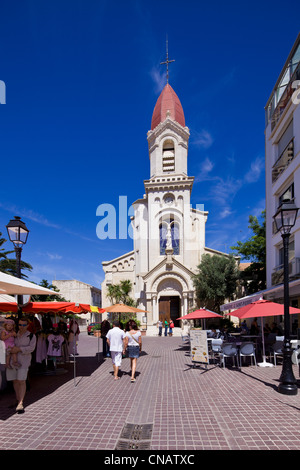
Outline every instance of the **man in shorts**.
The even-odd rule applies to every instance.
[[[120,329],[120,325],[119,321],[113,321],[113,329],[109,330],[106,337],[108,346],[109,347],[113,365],[114,375],[114,380],[119,380],[118,372],[121,365],[122,359],[122,354],[124,347],[124,343],[123,341],[125,337],[125,332]]]
[[[24,413],[24,407],[23,403],[26,391],[26,383],[29,367],[31,363],[32,352],[33,352],[36,346],[36,336],[27,330],[29,324],[27,318],[20,318],[18,325],[19,330],[15,339],[15,346],[11,350],[12,354],[16,353],[20,367],[15,367],[6,370],[7,381],[13,381],[13,385],[17,401],[17,405],[16,409],[17,413]]]

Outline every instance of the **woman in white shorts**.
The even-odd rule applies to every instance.
[[[8,381],[13,381],[14,390],[16,395],[17,403],[16,411],[20,413],[24,412],[24,407],[23,403],[26,391],[26,383],[29,367],[31,363],[32,352],[33,352],[36,346],[36,336],[28,331],[27,332],[28,324],[28,320],[25,318],[21,318],[18,324],[19,330],[15,339],[15,345],[10,352],[17,353],[17,359],[20,366],[19,368],[14,367],[6,370],[6,376]]]

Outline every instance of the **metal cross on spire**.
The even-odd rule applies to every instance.
[[[167,77],[167,83],[168,85],[169,77],[169,63],[174,62],[176,61],[174,60],[169,60],[168,55],[168,37],[166,40],[166,61],[160,63],[160,65],[166,64],[164,65],[166,65]]]

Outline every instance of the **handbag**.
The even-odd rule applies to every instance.
[[[136,341],[136,340],[130,332],[129,333],[130,335],[135,342],[136,342],[137,346],[139,346],[140,351],[141,351],[141,347],[140,343]]]

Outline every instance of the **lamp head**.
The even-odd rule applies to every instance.
[[[275,221],[277,229],[282,234],[289,234],[296,221],[298,210],[295,204],[288,200],[284,200],[278,208],[276,213],[273,217]]]
[[[9,238],[16,248],[21,247],[26,243],[29,232],[25,224],[21,219],[20,217],[15,216],[13,220],[12,218],[9,223],[6,226]]]

